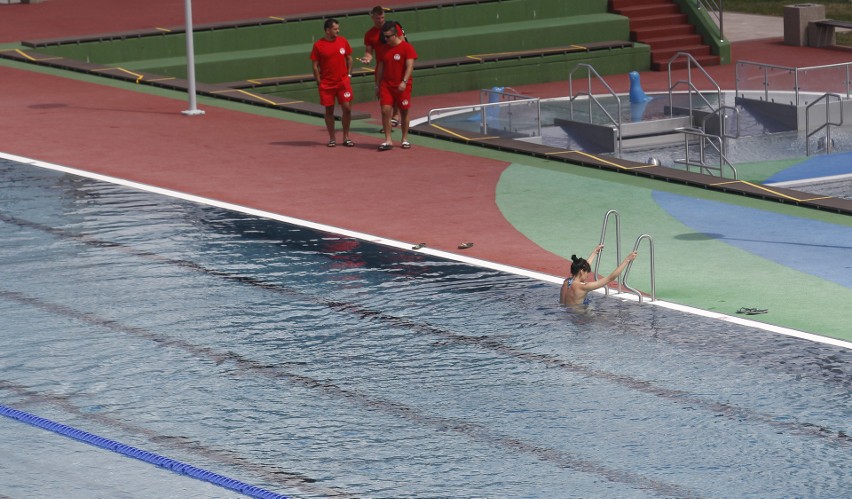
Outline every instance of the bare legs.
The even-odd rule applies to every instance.
[[[343,137],[344,142],[349,140],[350,127],[351,121],[351,102],[345,102],[340,104],[342,113],[341,117]],[[324,117],[326,126],[329,136],[329,142],[335,142],[336,140],[335,119],[334,112],[334,105],[330,106],[326,106]]]

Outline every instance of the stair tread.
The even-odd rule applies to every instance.
[[[690,41],[690,44],[695,44],[696,41],[700,42],[701,36],[697,34],[690,34],[686,35],[675,35],[643,38],[642,42],[648,44],[652,44],[655,42],[686,41]]]

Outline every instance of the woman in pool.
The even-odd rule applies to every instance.
[[[603,245],[598,245],[592,252],[587,259],[579,258],[575,255],[572,255],[571,275],[564,281],[560,293],[560,303],[563,305],[571,305],[588,304],[589,300],[587,296],[588,292],[605,286],[617,278],[624,270],[630,262],[636,258],[637,252],[631,252],[618,266],[609,276],[590,282],[586,282],[587,277],[591,274],[591,264],[603,248]]]

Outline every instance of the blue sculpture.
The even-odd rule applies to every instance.
[[[640,77],[639,73],[635,71],[629,72],[630,84],[630,89],[629,94],[631,105],[631,120],[634,122],[638,122],[643,120],[644,113],[646,105],[652,98],[646,95],[641,86]]]
[[[632,71],[629,73],[630,83],[630,89],[629,94],[631,103],[641,103],[650,101],[652,98],[647,96],[641,87],[640,76],[637,71]]]
[[[505,87],[497,86],[491,88],[488,99],[489,103],[496,103],[502,101],[502,95],[505,91]],[[487,117],[490,119],[495,119],[499,117],[500,109],[496,106],[490,106],[487,110]]]

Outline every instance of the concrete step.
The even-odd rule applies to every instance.
[[[689,24],[687,15],[682,13],[678,14],[666,14],[645,16],[630,18],[630,29],[634,30],[646,28],[665,26],[672,26],[684,24]]]
[[[694,59],[703,67],[715,66],[720,64],[720,60],[719,56],[713,55],[703,55],[697,56],[693,55]],[[651,68],[654,71],[668,71],[668,63],[672,56],[669,57],[663,58],[652,57]],[[686,68],[688,63],[686,58],[680,58],[671,65],[671,69],[682,69]]]
[[[691,126],[690,116],[675,116],[675,117],[627,123],[623,123],[621,127],[622,135],[622,139],[642,137],[647,137],[672,134],[676,128],[686,127]]]
[[[664,3],[674,3],[673,0],[609,0],[609,9],[614,10],[632,7],[642,5],[652,5]]]
[[[681,12],[679,6],[673,3],[655,3],[657,4],[639,5],[633,5],[624,8],[612,9],[612,12],[631,18],[638,17],[643,17],[659,15],[673,14],[677,14]]]
[[[631,26],[630,36],[632,40],[637,41],[646,38],[656,38],[666,36],[674,36],[694,34],[696,33],[695,27],[690,24],[679,24],[681,25],[669,26],[657,26],[641,28],[637,29]]]
[[[662,134],[651,136],[644,136],[629,138],[623,138],[621,146],[623,151],[634,149],[642,149],[654,147],[667,146],[675,144],[684,144],[684,139],[683,134],[676,132],[666,134]]]
[[[668,60],[678,52],[687,52],[697,58],[701,56],[711,55],[711,50],[708,45],[698,44],[696,45],[691,45],[674,47],[670,47],[658,50],[654,49],[652,51],[652,59],[664,59]]]
[[[651,38],[636,39],[634,40],[651,46],[652,51],[656,51],[664,49],[685,47],[701,45],[703,41],[701,36],[697,34],[693,34],[689,35],[679,35]]]

